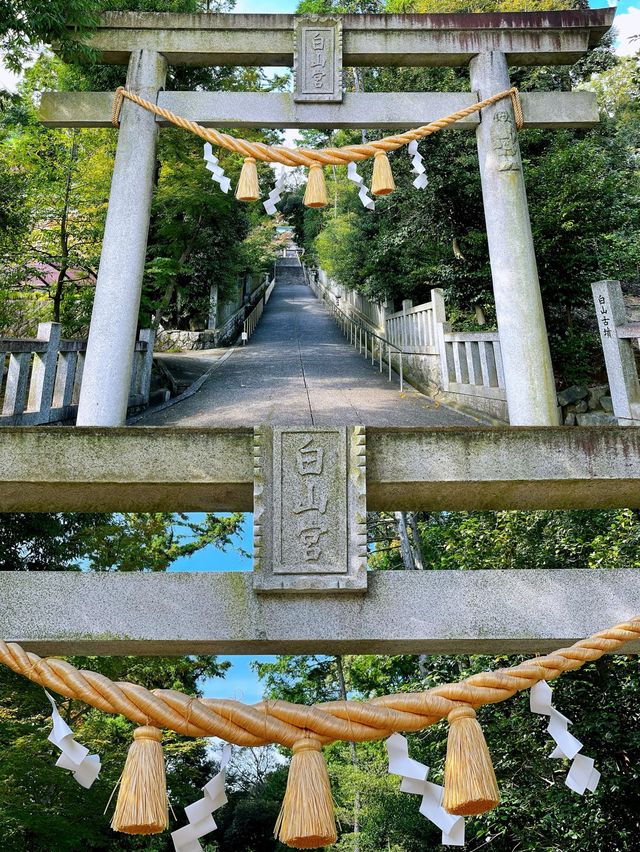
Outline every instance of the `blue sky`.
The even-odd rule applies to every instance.
[[[237,0],[234,11],[240,13],[294,13],[298,5],[298,0]]]
[[[206,681],[203,685],[205,697],[231,698],[254,704],[263,697],[260,683],[255,673],[251,671],[250,664],[251,660],[267,661],[276,659],[270,656],[253,657],[234,655],[219,658],[231,661],[232,666],[224,679],[217,678]],[[190,557],[178,559],[169,570],[174,571],[251,571],[251,559],[241,556],[234,548],[224,552],[209,546]],[[235,546],[252,553],[253,519],[252,514],[246,514],[243,534],[236,539]],[[202,518],[201,514],[190,514],[190,517],[195,520]]]

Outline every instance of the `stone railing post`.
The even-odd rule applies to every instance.
[[[386,302],[380,307],[381,332],[381,336],[387,338],[387,318],[394,313],[393,306]]]
[[[446,314],[443,290],[439,288],[434,288],[431,292],[431,298],[433,314],[434,332],[435,345],[438,350],[440,365],[442,389],[446,392],[449,388],[449,374],[445,340],[445,333],[450,329],[446,321]]]
[[[144,329],[139,332],[139,340],[147,344],[146,349],[140,353],[140,360],[138,378],[138,387],[139,393],[142,398],[142,404],[148,404],[150,392],[155,336],[155,330],[151,329]]]
[[[403,300],[402,305],[402,310],[403,314],[402,321],[402,348],[405,349],[410,345],[409,326],[409,322],[407,318],[407,313],[413,306],[413,301],[409,299],[407,300]]]
[[[511,102],[505,99],[483,110],[476,134],[484,206],[496,310],[504,367],[507,402],[511,425],[548,426],[559,425],[555,385],[541,297],[518,140]],[[506,56],[500,52],[489,52],[475,56],[470,62],[471,86],[481,100],[511,87]]]
[[[214,330],[217,328],[218,310],[218,284],[216,283],[210,285],[209,309],[207,327],[210,330]]]
[[[28,386],[29,369],[31,358],[31,352],[10,353],[7,375],[5,381],[3,404],[1,415],[13,417],[21,414],[25,411]]]
[[[78,357],[77,350],[63,350],[59,354],[55,384],[53,399],[53,406],[61,408],[66,411],[72,404]]]
[[[38,422],[45,423],[50,421],[56,377],[57,366],[61,335],[61,328],[59,323],[50,322],[38,324],[37,341],[47,341],[46,351],[34,353],[34,359],[28,399],[28,410],[39,412]]]
[[[614,413],[622,425],[632,423],[637,424],[640,420],[640,386],[631,338],[618,338],[617,328],[627,323],[626,310],[621,287],[618,281],[605,280],[592,284],[592,289],[599,330],[605,361]]]
[[[125,100],[121,112],[121,121],[109,203],[78,409],[77,424],[84,426],[119,426],[125,423],[130,386],[154,180],[158,126],[154,115]],[[147,100],[154,101],[166,78],[166,59],[155,51],[143,49],[131,52],[126,86]]]

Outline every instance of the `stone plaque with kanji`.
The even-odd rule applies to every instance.
[[[353,590],[366,588],[366,504],[365,433],[363,427],[290,428],[263,427],[255,430],[254,479],[254,589],[265,591],[298,591]]]
[[[296,18],[295,32],[294,69],[295,79],[294,100],[298,102],[341,102],[343,97],[342,92],[342,22],[338,18],[312,17]]]

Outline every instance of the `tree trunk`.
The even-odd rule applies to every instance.
[[[414,565],[417,570],[423,570],[425,569],[422,552],[422,548],[420,535],[417,524],[415,513],[412,512],[407,515],[408,524],[411,532],[412,554],[413,552]]]
[[[414,559],[413,551],[409,539],[407,528],[407,513],[403,512],[396,512],[395,515],[397,528],[400,541],[403,564],[404,570],[416,570],[416,565]]]
[[[61,260],[53,296],[53,322],[60,323],[61,305],[69,262],[68,223],[69,206],[73,173],[78,154],[77,129],[72,129],[72,141],[69,159],[60,224],[60,256]]]
[[[152,319],[152,327],[156,330],[159,326],[163,315],[168,309],[175,290],[175,278],[174,277],[166,287],[164,294],[156,311]],[[196,239],[198,235],[202,220],[202,213],[198,219],[197,223],[190,240],[185,247],[178,261],[178,267],[182,266],[189,258],[194,248]]]
[[[353,852],[360,852],[360,846],[359,839],[360,829],[359,820],[361,805],[360,791],[356,789],[354,797],[353,826],[354,841]],[[346,682],[344,674],[343,660],[341,654],[335,657],[339,689],[342,700],[346,701],[347,697]],[[353,767],[358,768],[357,754],[355,744],[353,741],[349,742],[351,761]]]

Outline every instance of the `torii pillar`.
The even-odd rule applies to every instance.
[[[158,131],[155,116],[126,100],[122,106],[120,127],[109,202],[78,408],[77,426],[120,426],[125,422],[127,409],[152,200]],[[133,50],[129,61],[126,86],[142,97],[155,102],[159,91],[165,84],[167,64],[162,54],[152,50]]]
[[[521,159],[512,106],[507,99],[482,110],[482,118],[476,133],[488,243],[510,425],[554,426],[559,424],[555,384],[541,296]],[[505,53],[495,51],[479,54],[470,63],[471,86],[481,100],[511,87]]]

